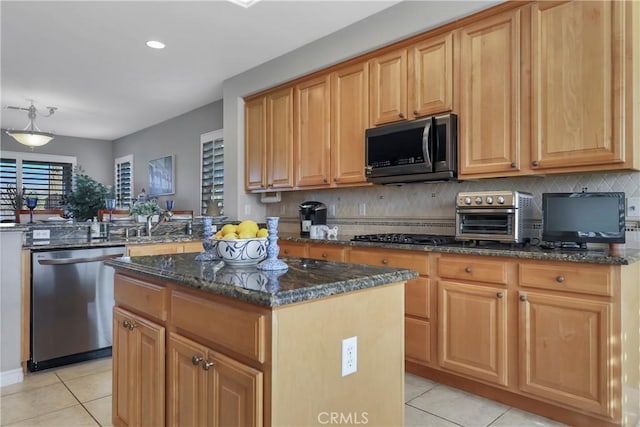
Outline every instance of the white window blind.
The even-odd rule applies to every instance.
[[[39,201],[36,209],[60,209],[63,205],[63,197],[72,191],[72,171],[73,165],[70,163],[43,161],[23,160],[21,165],[22,169],[21,185],[25,195],[33,194],[37,197]]]
[[[202,136],[201,141],[201,207],[203,215],[206,212],[208,201],[213,200],[217,201],[218,205],[223,211],[224,189],[224,141],[222,131],[214,131]]]
[[[115,176],[114,174],[116,204],[118,208],[128,208],[131,206],[133,194],[133,155],[128,155],[115,159]]]
[[[13,221],[15,217],[15,213],[14,209],[20,206],[13,206],[12,199],[16,189],[22,188],[17,185],[17,166],[16,159],[11,159],[1,158],[0,161],[0,220],[4,220]]]

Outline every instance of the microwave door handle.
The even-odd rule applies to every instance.
[[[431,151],[431,145],[430,130],[431,132],[432,119],[429,119],[425,126],[423,133],[422,144],[422,149],[426,167],[430,172],[433,169],[430,155]]]

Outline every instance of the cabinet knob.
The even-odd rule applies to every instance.
[[[131,320],[129,329],[132,330],[138,327],[138,324],[134,321],[132,321]]]
[[[415,110],[413,112],[414,116],[417,116],[415,117],[419,116],[419,111]]]
[[[323,180],[323,183],[327,183],[328,181],[325,177]]]
[[[202,366],[203,370],[208,371],[214,364],[214,362],[207,361],[203,361],[202,364]]]
[[[333,180],[334,182],[338,182],[339,180],[339,178],[338,177],[334,177]]]
[[[404,113],[399,113],[399,118],[404,119],[405,117]]]
[[[288,249],[284,249],[284,254],[286,254],[284,255],[289,254],[289,250]]]
[[[563,283],[565,280],[564,276],[560,275],[556,277],[556,281],[559,283]]]
[[[329,255],[325,252],[323,252],[321,256],[324,258],[327,258],[328,256]]]
[[[383,259],[382,262],[382,264],[386,264],[384,265],[388,264],[389,260],[388,262],[388,259]]]
[[[517,165],[515,162],[512,162],[510,165],[511,168],[514,169],[518,166]]]
[[[199,363],[203,361],[203,358],[199,356],[195,355],[193,355],[191,360],[193,365],[196,365],[201,364]]]
[[[497,292],[496,297],[500,299],[504,297],[504,296],[503,292]]]
[[[467,273],[471,273],[472,272],[472,268],[468,266],[467,266],[464,271]]]
[[[130,324],[129,320],[124,320],[122,323],[123,327],[128,328],[126,329],[130,329],[131,323]]]
[[[539,166],[539,161],[535,160],[533,161],[532,162],[532,166],[536,167]]]
[[[527,296],[523,294],[519,296],[520,301],[524,301],[523,302],[527,301]]]

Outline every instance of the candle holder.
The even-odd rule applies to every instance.
[[[167,211],[172,212],[174,205],[174,200],[170,199],[165,201],[165,204]]]
[[[26,197],[26,204],[30,212],[30,219],[29,223],[32,224],[34,223],[33,218],[33,211],[36,207],[37,206],[38,198],[36,197]]]
[[[105,198],[105,204],[106,208],[109,212],[109,222],[112,222],[112,213],[115,208],[116,203],[116,199],[111,198],[107,198],[106,200]],[[102,220],[101,217],[100,220]]]
[[[202,243],[204,251],[198,254],[195,259],[197,261],[213,261],[218,259],[218,257],[215,250],[216,248],[213,230],[213,217],[206,216],[202,218],[203,224],[203,232]]]
[[[257,268],[261,270],[283,270],[288,269],[288,265],[282,261],[278,259],[279,247],[277,244],[278,236],[277,226],[278,228],[279,217],[267,217],[266,221],[268,233],[267,259],[258,264]]]

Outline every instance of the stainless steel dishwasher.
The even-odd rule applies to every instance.
[[[31,357],[28,365],[31,371],[35,371],[105,356],[111,355],[112,333],[113,283],[114,269],[104,265],[103,260],[124,256],[126,252],[124,245],[113,247],[100,247],[35,251],[32,254],[31,345]]]

